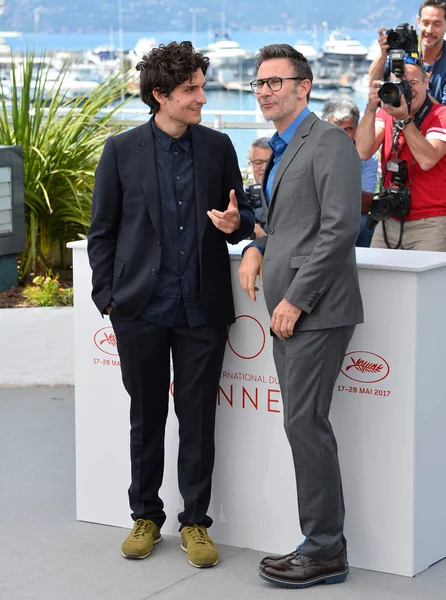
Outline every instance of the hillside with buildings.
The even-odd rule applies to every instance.
[[[310,29],[314,26],[319,27],[326,20],[331,28],[343,27],[353,29],[376,28],[380,26],[393,26],[405,20],[413,22],[421,0],[407,0],[403,3],[395,0],[364,0],[360,2],[349,0],[340,0],[335,3],[319,0],[308,2],[301,0],[283,0],[259,4],[258,0],[98,0],[74,0],[70,2],[63,0],[0,0],[0,9],[4,2],[4,11],[0,18],[0,30],[14,30],[31,33],[36,29],[47,32],[89,32],[117,30],[121,24],[124,31],[191,31],[192,11],[195,11],[196,26],[198,30],[221,30],[221,16],[223,12],[225,25],[229,31],[270,29],[283,30]]]

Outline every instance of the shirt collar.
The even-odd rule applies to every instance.
[[[442,48],[439,54],[434,62],[430,64],[428,64],[422,60],[422,49],[420,44],[419,53],[419,58],[423,65],[426,72],[427,73],[429,73],[434,70],[435,67],[437,63],[442,57],[443,55],[446,51],[446,39],[443,40]]]
[[[300,125],[304,120],[310,113],[309,107],[305,107],[297,116],[293,121],[280,135],[276,132],[271,139],[269,143],[274,153],[275,154],[283,152],[286,147],[290,142],[294,135]]]
[[[156,125],[155,118],[152,118],[151,121],[152,131],[156,141],[161,147],[167,151],[171,149],[172,144],[175,142],[179,145],[182,150],[188,151],[190,145],[191,137],[190,131],[189,127],[184,135],[178,138],[174,138],[165,132]]]

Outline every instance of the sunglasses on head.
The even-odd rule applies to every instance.
[[[421,62],[418,58],[410,56],[411,55],[406,55],[404,58],[404,63],[407,64],[413,65],[422,66]]]

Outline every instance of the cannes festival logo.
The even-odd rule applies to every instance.
[[[116,335],[115,334],[112,327],[106,327],[97,331],[94,336],[94,342],[97,348],[103,352],[109,355],[114,356],[118,356]]]
[[[250,360],[255,358],[261,354],[265,346],[266,340],[265,332],[260,322],[250,315],[241,315],[236,318],[236,322],[230,326],[227,336],[227,343],[234,354],[241,359]]]
[[[366,351],[355,351],[347,353],[345,356],[341,372],[351,380],[363,383],[375,383],[383,380],[390,374],[390,367],[387,361],[380,356],[374,353]]]

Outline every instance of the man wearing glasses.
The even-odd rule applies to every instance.
[[[266,166],[272,154],[272,150],[269,144],[269,138],[265,137],[261,137],[254,140],[251,144],[248,151],[248,162],[253,180],[254,184],[246,186],[245,191],[248,201],[250,201],[254,211],[256,221],[254,231],[254,239],[267,235],[265,231],[266,221],[260,195],[261,185]]]
[[[348,574],[345,539],[343,534],[344,504],[336,441],[328,418],[334,385],[355,327],[363,318],[354,247],[359,228],[361,199],[361,167],[357,150],[342,129],[319,119],[307,106],[313,78],[309,63],[303,55],[287,44],[262,47],[257,58],[257,79],[251,83],[265,119],[273,121],[276,131],[270,142],[274,153],[263,178],[263,197],[267,220],[268,236],[254,241],[245,251],[239,273],[242,286],[254,302],[257,276],[263,274],[264,295],[270,315],[274,358],[279,378],[284,410],[284,425],[293,455],[298,498],[300,527],[306,539],[297,549],[282,557],[265,557],[260,564],[260,576],[271,583],[292,588],[306,587],[320,583],[336,583],[344,581]],[[288,523],[281,523],[278,510],[278,527],[288,527]]]
[[[251,144],[248,151],[248,161],[253,179],[255,184],[261,184],[265,169],[272,152],[269,142],[269,138],[265,137],[261,137],[254,140]]]
[[[362,161],[361,166],[362,191],[361,202],[361,219],[360,232],[355,243],[356,247],[369,247],[372,239],[373,229],[366,226],[368,223],[368,214],[370,210],[372,200],[375,194],[377,181],[378,158],[373,155],[369,161]],[[322,111],[321,118],[342,128],[354,143],[357,129],[360,117],[360,113],[356,104],[348,97],[341,96],[329,99],[324,105]]]
[[[404,95],[401,96],[399,107],[383,103],[378,111],[380,100],[378,93],[383,81],[372,81],[367,107],[363,118],[358,126],[356,138],[356,146],[362,160],[367,160],[381,147],[383,180],[382,185],[387,188],[392,185],[388,162],[398,159],[406,161],[407,165],[404,186],[410,193],[411,199],[410,210],[404,221],[390,215],[377,224],[370,246],[377,248],[397,248],[413,250],[446,251],[446,106],[432,102],[426,91],[426,80],[427,76],[422,64],[416,59],[406,57],[404,67],[404,79],[408,81],[411,87],[410,111]]]

